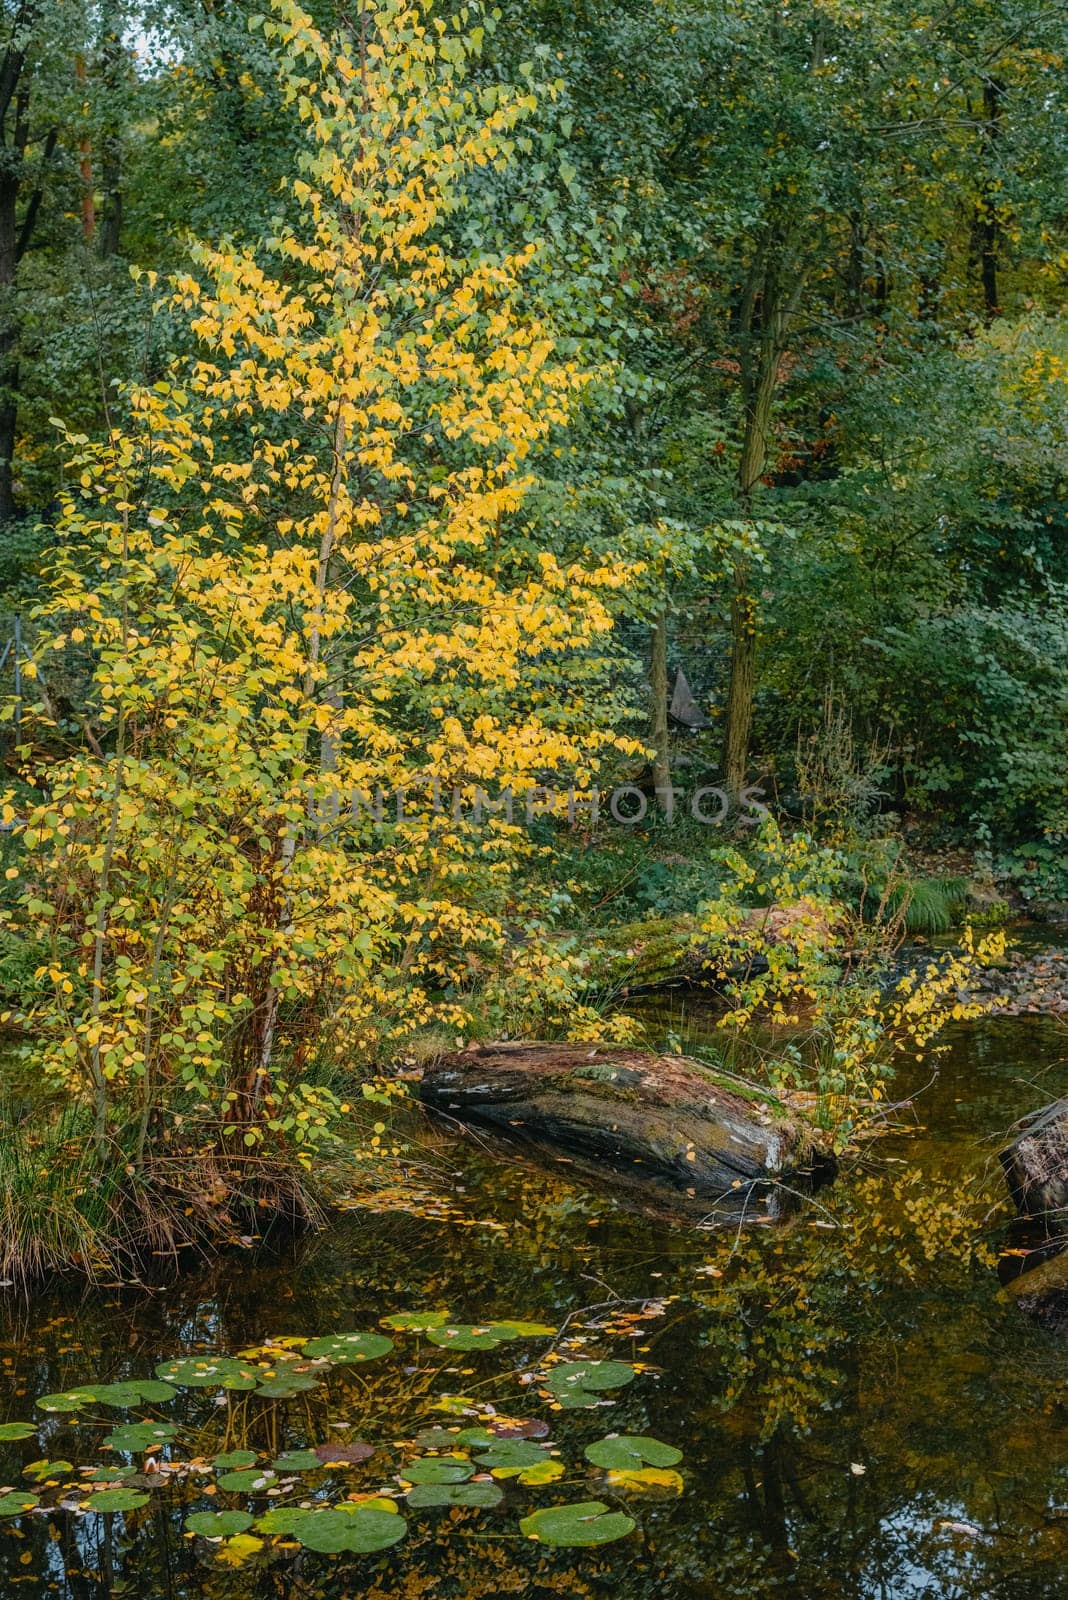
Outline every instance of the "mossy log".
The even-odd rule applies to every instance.
[[[493,1126],[542,1146],[578,1157],[589,1170],[653,1181],[692,1196],[721,1196],[789,1175],[829,1176],[834,1167],[815,1128],[787,1115],[774,1097],[732,1082],[729,1086],[702,1064],[686,1057],[664,1056],[623,1046],[540,1043],[495,1043],[447,1055],[426,1068],[419,1088],[423,1102],[458,1119]]]
[[[1000,1157],[1013,1200],[1020,1214],[1043,1221],[1051,1232],[1068,1230],[1068,1096],[1025,1118],[1017,1126],[1013,1140]]]

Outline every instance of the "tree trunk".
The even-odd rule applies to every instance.
[[[996,165],[1000,129],[1002,86],[996,80],[987,79],[983,92],[983,128],[982,141],[988,170],[977,209],[977,232],[979,248],[979,260],[985,319],[988,325],[1000,315],[998,276],[1000,231],[998,218],[996,192],[990,170]]]
[[[771,1096],[742,1085],[728,1086],[697,1061],[618,1046],[510,1042],[479,1046],[443,1058],[425,1069],[419,1092],[424,1102],[451,1115],[500,1128],[511,1135],[572,1153],[605,1177],[658,1182],[692,1196],[743,1194],[754,1185],[830,1160],[820,1155],[817,1131],[789,1117]]]
[[[651,631],[650,670],[650,741],[654,752],[652,770],[654,790],[670,820],[672,807],[668,713],[667,614],[665,610],[659,616]]]

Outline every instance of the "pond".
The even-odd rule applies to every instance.
[[[1068,1581],[1068,1363],[1064,1341],[1029,1323],[999,1290],[993,1264],[1008,1214],[996,1162],[997,1137],[1016,1116],[1065,1090],[1068,1037],[1051,1021],[1026,1019],[963,1025],[913,1114],[920,1127],[876,1141],[862,1162],[780,1224],[753,1216],[731,1229],[680,1227],[584,1186],[566,1167],[508,1159],[483,1140],[427,1135],[425,1200],[418,1211],[352,1212],[321,1236],[229,1259],[163,1289],[50,1294],[7,1306],[0,1329],[4,1422],[27,1423],[0,1446],[0,1483],[26,1495],[27,1512],[0,1518],[0,1593],[101,1600],[105,1596],[222,1600],[537,1596],[683,1597],[1054,1600]],[[699,1013],[655,1018],[685,1045],[703,1028]],[[593,1501],[605,1509],[556,1526],[534,1512]],[[76,1392],[118,1381],[147,1383],[146,1394]],[[344,1347],[304,1342],[346,1332],[380,1336]],[[324,1505],[348,1507],[331,1521],[300,1522]],[[38,1399],[72,1394],[66,1409],[42,1411]]]

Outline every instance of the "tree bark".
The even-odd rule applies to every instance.
[[[512,1042],[482,1045],[443,1058],[425,1069],[419,1092],[424,1103],[462,1119],[497,1126],[509,1134],[570,1152],[612,1178],[657,1182],[693,1196],[728,1195],[822,1161],[816,1131],[786,1115],[774,1099],[755,1090],[730,1088],[697,1061],[618,1046]]]
[[[671,808],[671,778],[668,713],[667,617],[665,610],[657,619],[651,631],[650,668],[650,741],[654,752],[652,770],[654,790],[670,819]]]

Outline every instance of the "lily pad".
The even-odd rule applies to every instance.
[[[225,1473],[216,1480],[219,1488],[230,1492],[252,1494],[262,1493],[275,1482],[277,1474],[269,1468],[241,1470]]]
[[[312,1510],[308,1508],[282,1506],[273,1508],[256,1519],[255,1527],[258,1532],[289,1536],[294,1535],[298,1526],[312,1514]]]
[[[95,1394],[92,1388],[81,1388],[59,1393],[50,1394],[37,1398],[36,1405],[45,1412],[73,1413],[94,1402]]]
[[[85,1392],[90,1393],[96,1402],[121,1409],[129,1409],[144,1403],[159,1403],[175,1399],[176,1391],[172,1385],[158,1380],[125,1380],[110,1384],[92,1385]]]
[[[643,1467],[671,1468],[683,1459],[683,1452],[648,1436],[610,1435],[587,1446],[584,1453],[587,1460],[597,1466],[607,1469],[639,1472]]]
[[[229,1471],[256,1465],[258,1460],[257,1452],[245,1449],[238,1449],[222,1453],[214,1457],[213,1464],[217,1471]]]
[[[463,1482],[474,1476],[474,1468],[470,1461],[456,1456],[423,1457],[405,1464],[401,1469],[400,1475],[407,1481],[414,1484],[442,1484]]]
[[[340,1507],[313,1511],[293,1529],[295,1538],[304,1547],[323,1554],[354,1553],[370,1553],[385,1549],[403,1539],[407,1531],[406,1521],[397,1514],[357,1504],[351,1510]]]
[[[546,1385],[563,1408],[570,1409],[597,1404],[596,1396],[601,1392],[622,1387],[631,1382],[635,1374],[632,1365],[618,1361],[607,1360],[603,1361],[566,1362],[552,1368],[546,1377]]]
[[[393,1341],[384,1335],[367,1332],[354,1332],[313,1339],[304,1348],[303,1355],[313,1358],[325,1358],[336,1364],[357,1363],[379,1358],[389,1353],[394,1347]]]
[[[297,1449],[281,1453],[271,1464],[274,1469],[279,1472],[301,1472],[311,1470],[321,1470],[323,1465],[313,1449]]]
[[[94,1512],[105,1513],[132,1511],[149,1503],[149,1496],[132,1488],[121,1488],[95,1490],[85,1504],[84,1509]]]
[[[328,1442],[314,1447],[314,1454],[322,1465],[349,1466],[361,1463],[374,1455],[374,1446],[360,1440],[352,1440],[346,1443]]]
[[[135,1482],[141,1481],[143,1476],[137,1467],[116,1464],[100,1466],[83,1475],[83,1481],[86,1486],[96,1483],[117,1484],[127,1481]]]
[[[0,1425],[0,1442],[22,1440],[33,1436],[37,1431],[34,1425],[26,1422],[8,1422]]]
[[[424,1430],[416,1435],[414,1443],[420,1448],[432,1450],[450,1450],[458,1443],[469,1442],[464,1433],[460,1433],[439,1427]],[[466,1432],[484,1434],[486,1430],[466,1430]],[[488,1442],[490,1437],[487,1433],[485,1439],[478,1442]]]
[[[247,1512],[233,1510],[229,1511],[195,1513],[186,1518],[185,1527],[194,1533],[210,1538],[220,1538],[245,1532],[252,1525],[253,1519]]]
[[[552,1336],[556,1330],[544,1324],[520,1322],[493,1322],[479,1325],[451,1324],[447,1322],[427,1329],[427,1337],[430,1342],[440,1347],[461,1350],[491,1350],[505,1342],[526,1337]]]
[[[419,1332],[443,1326],[448,1320],[448,1313],[443,1311],[408,1313],[394,1313],[380,1319],[381,1325],[397,1331],[414,1331]]]
[[[116,1450],[141,1453],[158,1448],[172,1439],[179,1431],[174,1424],[150,1421],[117,1426],[102,1442]]]
[[[12,1491],[8,1493],[0,1495],[0,1517],[12,1517],[34,1509],[39,1503],[38,1496],[20,1491]]]
[[[287,1399],[318,1387],[318,1380],[310,1374],[282,1372],[271,1378],[266,1378],[257,1385],[256,1392],[258,1396],[269,1399]]]
[[[495,1477],[504,1478],[518,1476],[524,1469],[537,1466],[550,1459],[547,1448],[533,1442],[524,1440],[498,1440],[475,1458],[479,1465],[489,1469]]]
[[[520,1520],[520,1529],[527,1536],[545,1544],[560,1547],[575,1547],[601,1545],[622,1538],[632,1532],[635,1526],[633,1519],[623,1513],[610,1511],[602,1502],[594,1501],[547,1508],[535,1512]]]
[[[503,1497],[503,1491],[496,1484],[484,1482],[467,1482],[463,1483],[418,1483],[406,1495],[407,1504],[413,1509],[461,1506],[490,1508],[499,1504]]]
[[[42,1481],[49,1478],[59,1479],[71,1474],[74,1470],[72,1463],[64,1460],[41,1460],[27,1465],[23,1470],[23,1475]]]
[[[157,1378],[180,1387],[207,1388],[221,1388],[234,1391],[246,1391],[254,1389],[262,1375],[250,1364],[231,1357],[185,1357],[162,1363],[155,1368]]]

